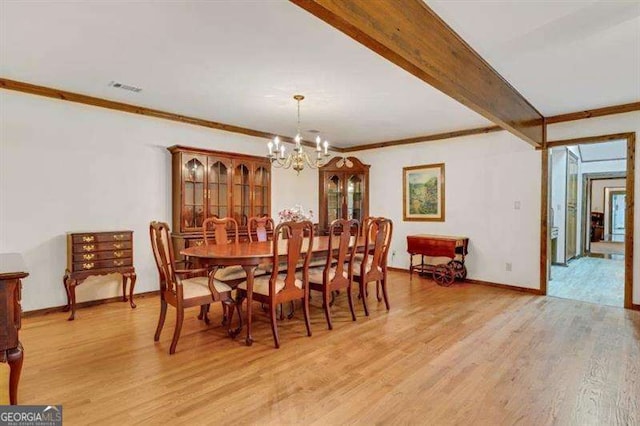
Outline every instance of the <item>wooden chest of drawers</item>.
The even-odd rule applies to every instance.
[[[133,232],[129,230],[117,231],[73,232],[67,233],[67,267],[64,278],[64,284],[67,295],[67,304],[65,311],[71,309],[69,320],[75,319],[75,287],[80,284],[89,276],[116,273],[122,274],[122,300],[127,302],[126,289],[128,280],[130,281],[129,290],[129,300],[132,308],[137,307],[133,301],[133,294],[136,278],[135,270],[133,264]]]

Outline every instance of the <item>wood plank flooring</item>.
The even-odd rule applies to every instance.
[[[141,298],[135,311],[122,302],[81,309],[75,322],[67,322],[63,313],[24,319],[21,336],[26,355],[20,389],[21,404],[62,404],[65,424],[356,424],[500,425],[505,424],[535,425],[640,424],[640,312],[469,284],[457,284],[449,288],[438,287],[429,280],[416,277],[410,282],[405,272],[390,273],[390,313],[370,295],[371,318],[364,318],[361,305],[357,305],[358,322],[351,322],[344,293],[334,305],[334,331],[328,331],[317,296],[312,301],[312,337],[306,337],[299,308],[294,319],[280,322],[281,350],[274,349],[269,324],[258,305],[254,305],[256,342],[250,348],[225,336],[220,324],[220,306],[214,308],[210,327],[197,320],[195,309],[188,313],[176,355],[167,355],[174,321],[171,308],[160,343],[152,342],[158,311],[158,301],[156,297]]]

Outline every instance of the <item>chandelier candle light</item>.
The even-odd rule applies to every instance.
[[[312,168],[317,168],[321,167],[325,164],[325,160],[329,155],[328,150],[329,144],[327,140],[322,143],[320,136],[316,136],[316,157],[313,161],[310,156],[304,151],[301,144],[300,117],[300,102],[304,99],[304,95],[294,95],[293,97],[297,102],[297,133],[294,139],[295,143],[294,151],[285,155],[285,147],[277,135],[272,142],[267,143],[268,151],[268,157],[274,167],[287,169],[292,168],[298,173],[305,168],[305,164]]]

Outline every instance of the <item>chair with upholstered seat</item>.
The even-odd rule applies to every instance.
[[[276,316],[276,309],[277,305],[296,300],[301,300],[303,309],[307,333],[311,337],[309,313],[309,287],[308,282],[309,264],[313,242],[313,226],[309,221],[301,222],[286,222],[279,224],[275,230],[272,243],[273,256],[272,260],[273,264],[278,264],[281,256],[286,260],[287,269],[282,272],[273,267],[271,275],[256,277],[253,284],[253,300],[264,304],[268,306],[275,347],[279,348],[280,344],[277,327]],[[238,305],[241,306],[241,301],[246,295],[247,285],[246,281],[238,285]],[[281,253],[280,241],[286,247],[286,251]],[[302,266],[301,270],[297,271],[296,267],[301,260]],[[282,239],[285,234],[289,237]],[[251,310],[251,305],[246,308]]]
[[[362,260],[355,260],[353,266],[353,273],[354,281],[358,282],[360,292],[359,297],[361,298],[366,317],[369,315],[367,303],[368,291],[368,283],[376,281],[376,293],[378,301],[382,301],[380,294],[381,289],[387,310],[391,309],[390,308],[387,291],[387,259],[391,241],[393,226],[391,220],[385,218],[377,217],[368,221],[367,228],[364,232],[365,239],[365,243]]]
[[[211,217],[204,220],[203,225],[203,235],[205,244],[225,245],[239,242],[239,229],[237,221],[231,217],[223,218]],[[241,266],[216,267],[215,278],[228,284],[233,287],[246,278],[246,274],[244,270]],[[213,232],[213,240],[209,233],[212,228]],[[229,230],[233,231],[233,236],[229,236]]]
[[[352,320],[356,321],[351,291],[353,279],[352,267],[354,255],[357,245],[351,244],[352,236],[358,237],[359,231],[359,224],[357,220],[341,220],[334,220],[330,226],[328,252],[324,267],[311,269],[309,273],[309,283],[310,289],[322,292],[323,306],[328,328],[333,329],[330,310],[330,300],[334,291],[346,289]]]
[[[269,240],[269,233],[273,234],[275,226],[273,219],[267,216],[261,217],[252,217],[248,219],[247,229],[250,242],[264,242]]]
[[[170,237],[168,224],[154,221],[150,225],[150,237],[152,249],[159,274],[161,307],[159,320],[153,341],[158,341],[166,318],[167,306],[172,304],[176,309],[176,322],[169,354],[175,353],[184,318],[184,309],[199,306],[201,310],[199,318],[204,318],[205,322],[209,323],[207,315],[209,304],[220,300],[229,312],[229,325],[233,316],[235,303],[231,297],[231,287],[224,283],[217,280],[211,276],[206,268],[180,270],[176,268],[176,263]]]

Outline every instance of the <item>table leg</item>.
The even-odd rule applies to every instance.
[[[136,308],[136,304],[134,302],[133,297],[135,285],[137,277],[136,272],[131,272],[130,276],[129,299],[131,308]]]
[[[71,314],[68,320],[71,321],[75,319],[76,303],[76,297],[75,288],[77,284],[77,280],[72,278],[68,278],[67,283],[68,293],[70,297],[71,310]]]
[[[124,273],[122,273],[122,302],[126,302],[127,301],[126,292],[126,286],[127,282],[128,274]]]
[[[18,347],[7,350],[7,359],[10,369],[10,387],[9,392],[11,405],[17,405],[18,393],[18,385],[20,377],[23,361],[23,349],[22,345],[18,342]]]
[[[68,285],[68,281],[70,278],[68,271],[64,274],[63,280],[63,284],[67,298],[67,303],[65,307],[63,308],[63,312],[68,312],[70,309],[70,297]]]
[[[254,272],[256,268],[256,265],[244,265],[243,268],[246,272],[247,292],[247,331],[246,342],[247,346],[252,346],[253,340],[251,333],[252,329],[252,307],[254,276]]]

